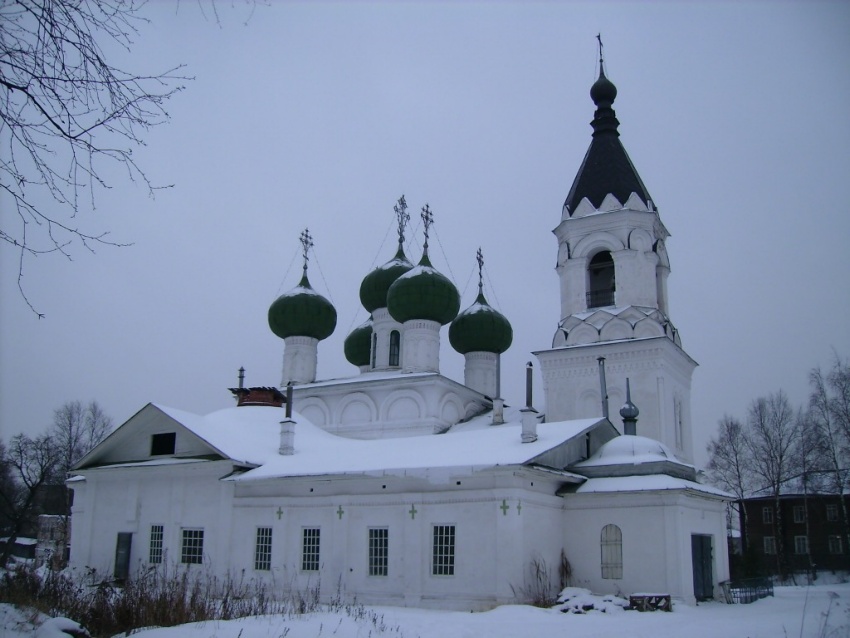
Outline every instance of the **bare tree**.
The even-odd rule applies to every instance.
[[[0,463],[11,478],[10,484],[0,491],[0,500],[9,518],[8,540],[0,558],[0,567],[6,568],[12,547],[26,525],[32,525],[38,497],[41,492],[55,474],[59,458],[56,448],[47,434],[33,439],[20,433],[11,440],[3,455]]]
[[[780,391],[754,400],[750,407],[748,415],[748,425],[749,435],[746,439],[752,461],[752,469],[761,490],[774,497],[774,520],[777,527],[777,566],[780,574],[784,576],[788,573],[786,550],[783,540],[784,523],[780,505],[780,497],[783,486],[795,477],[801,475],[801,468],[794,462],[799,441],[799,432],[798,423],[794,417],[794,412],[784,392]]]
[[[720,421],[717,437],[710,440],[707,446],[709,461],[706,468],[712,483],[734,494],[740,502],[753,491],[752,460],[749,456],[751,449],[746,443],[746,433],[744,425],[737,419],[725,414]],[[733,510],[730,505],[727,509],[727,528],[731,530]],[[748,528],[746,521],[746,508],[741,508],[740,514],[743,518],[743,526],[745,533]],[[745,537],[744,542],[745,546],[749,545]]]
[[[846,505],[845,496],[850,478],[850,364],[836,356],[832,369],[825,375],[819,366],[811,370],[809,375],[810,393],[807,415],[808,426],[816,436],[816,449],[825,474],[827,491],[840,496],[845,540],[850,547],[850,514]]]
[[[51,482],[63,485],[72,467],[105,438],[112,428],[112,419],[106,415],[95,400],[84,405],[79,401],[71,401],[54,410],[54,420],[48,435],[56,451],[57,460],[56,473]],[[63,507],[63,516],[60,527],[61,535],[61,547],[65,547],[70,542],[70,521],[71,507],[70,492],[67,488],[61,490]],[[60,554],[54,557],[55,565],[61,566],[64,556]]]
[[[144,144],[143,133],[169,119],[163,104],[182,88],[179,67],[147,75],[114,67],[104,50],[117,45],[129,51],[141,25],[147,22],[140,13],[144,0],[9,0],[0,3],[0,192],[7,212],[0,230],[0,238],[18,253],[18,287],[28,306],[35,312],[22,286],[26,258],[54,252],[71,259],[74,244],[92,251],[98,245],[126,246],[110,239],[106,231],[88,229],[84,213],[94,209],[96,188],[109,188],[106,166],[118,165],[130,180],[141,182],[151,195],[156,188],[134,160],[133,149]]]

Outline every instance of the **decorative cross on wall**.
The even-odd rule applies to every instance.
[[[416,518],[415,517],[418,512],[418,511],[415,507],[415,505],[411,505],[411,508],[408,513],[410,514],[412,520]]]
[[[344,511],[340,504],[337,511],[338,518],[341,520],[344,513]]]
[[[282,516],[283,512],[282,508],[280,507],[279,506],[276,512],[278,520],[280,520]]]

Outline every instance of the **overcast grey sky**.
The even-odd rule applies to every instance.
[[[153,182],[176,185],[153,198],[116,174],[115,189],[98,195],[98,210],[78,218],[81,226],[111,230],[114,240],[135,242],[129,249],[76,250],[74,262],[46,256],[26,263],[26,291],[46,318],[38,321],[16,294],[16,254],[0,246],[0,437],[41,431],[65,401],[97,399],[118,425],[150,401],[203,414],[228,405],[242,365],[249,385],[278,385],[284,344],[266,326],[267,306],[299,279],[297,235],[308,226],[316,242],[310,281],[337,306],[338,329],[319,346],[319,378],[355,375],[342,353],[343,338],[367,317],[357,298],[360,280],[393,254],[392,206],[403,193],[415,214],[427,201],[436,216],[432,260],[463,292],[462,309],[475,299],[475,250],[482,246],[489,280],[488,297],[512,322],[516,338],[503,359],[503,393],[510,403],[522,401],[523,367],[533,350],[548,348],[560,316],[553,227],[590,140],[593,105],[587,93],[596,76],[596,33],[603,33],[608,75],[616,83],[621,138],[669,230],[671,316],[687,352],[701,365],[694,374],[692,399],[698,457],[724,412],[743,416],[750,399],[783,388],[796,404],[806,400],[808,369],[831,361],[832,349],[850,356],[850,214],[850,3],[283,3],[258,8],[246,25],[244,7],[219,6],[222,26],[203,19],[196,6],[154,2],[145,9],[152,23],[141,32],[129,64],[141,71],[160,71],[182,62],[196,79],[168,105],[172,122],[151,131],[137,158]],[[463,357],[450,349],[445,328],[441,361],[443,373],[462,381]],[[420,257],[421,229],[409,257]]]

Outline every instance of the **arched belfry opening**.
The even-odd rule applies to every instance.
[[[614,262],[610,251],[601,251],[592,257],[588,265],[587,290],[587,305],[588,309],[615,305],[616,286]]]

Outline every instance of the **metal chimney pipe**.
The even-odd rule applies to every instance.
[[[240,367],[239,371],[238,380],[239,382],[238,387],[240,390],[244,388],[245,371],[244,367]]]
[[[609,417],[608,400],[605,367],[605,358],[600,356],[597,360],[599,365],[599,371],[601,391],[601,398],[603,417],[607,419]]]
[[[287,419],[291,419],[292,415],[293,388],[293,387],[291,382],[287,384],[286,391],[286,408],[285,415]]]
[[[533,367],[532,362],[528,362],[526,368],[526,407],[530,408],[533,407],[533,397],[532,399],[533,391],[532,383],[533,375]]]

